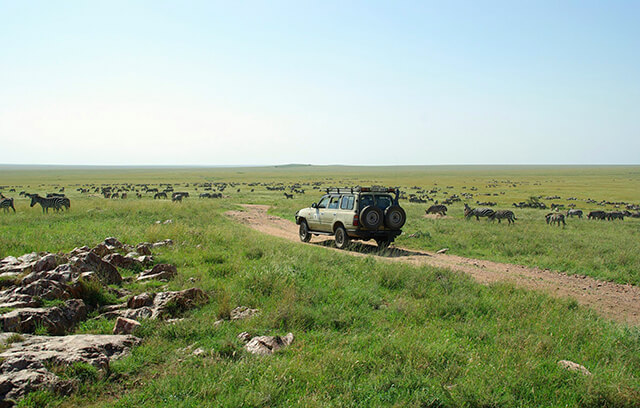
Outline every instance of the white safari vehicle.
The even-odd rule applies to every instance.
[[[301,241],[308,242],[313,235],[334,235],[336,246],[342,249],[349,245],[350,240],[365,240],[374,239],[380,248],[386,248],[401,233],[401,229],[406,221],[406,213],[398,204],[399,189],[395,188],[362,187],[340,188],[327,189],[326,193],[317,203],[313,203],[311,207],[302,209],[297,212],[295,218],[299,228],[299,234]]]

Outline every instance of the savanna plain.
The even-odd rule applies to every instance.
[[[640,202],[640,166],[591,167],[569,166],[468,166],[397,167],[289,166],[255,168],[97,168],[0,166],[0,194],[14,198],[15,211],[0,211],[0,259],[40,251],[68,253],[78,246],[95,246],[109,236],[130,244],[171,239],[174,244],[153,249],[154,262],[176,265],[178,274],[164,282],[131,280],[140,270],[119,267],[122,283],[92,288],[88,318],[64,334],[112,334],[114,318],[99,317],[106,306],[119,304],[140,293],[201,288],[209,297],[207,302],[189,310],[172,309],[172,321],[143,319],[133,334],[142,340],[124,357],[111,361],[107,369],[84,366],[56,367],[56,374],[73,382],[73,392],[64,395],[47,389],[35,390],[15,403],[24,407],[116,406],[159,407],[243,406],[252,407],[399,406],[422,407],[640,407],[640,332],[636,326],[611,319],[571,298],[530,290],[508,282],[480,284],[469,275],[443,268],[385,261],[390,253],[376,250],[370,242],[346,251],[331,250],[331,244],[304,244],[264,234],[228,215],[232,211],[245,211],[241,204],[269,205],[269,215],[293,222],[296,211],[318,201],[327,187],[374,186],[399,187],[408,221],[392,247],[433,252],[448,247],[448,254],[528,266],[625,285],[640,286],[640,219],[632,216]],[[294,336],[293,343],[268,356],[248,354],[238,335],[244,331],[253,336]],[[536,202],[584,210],[584,218],[567,218],[565,227],[544,222],[549,209],[521,208],[512,204]],[[517,218],[514,225],[464,218],[463,205],[513,210]],[[23,193],[46,195],[63,190],[71,204],[69,210],[44,212]],[[589,211],[629,212],[622,220],[587,220]],[[153,196],[168,187],[190,194],[179,202]],[[250,318],[233,320],[228,317],[238,305],[260,310]],[[436,202],[449,202],[447,216],[425,215],[425,210]],[[557,363],[565,359],[587,367],[589,374],[568,370]],[[2,288],[11,287],[17,276],[2,278]],[[221,193],[221,198],[199,198],[202,193]],[[105,198],[105,188],[118,193],[118,198]],[[56,307],[55,301],[46,301],[44,306]],[[12,346],[6,341],[0,352]]]

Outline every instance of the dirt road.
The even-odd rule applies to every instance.
[[[554,296],[574,298],[578,303],[592,308],[604,316],[620,322],[635,325],[640,325],[640,288],[630,285],[624,285],[596,280],[591,278],[518,265],[501,263],[446,254],[442,254],[392,247],[381,256],[374,245],[362,244],[352,250],[342,251],[357,256],[371,255],[382,260],[393,262],[403,262],[416,265],[427,265],[444,268],[469,274],[479,282],[486,283],[506,281],[526,288],[544,291]],[[293,222],[267,214],[268,206],[256,205],[243,205],[245,211],[229,211],[227,215],[258,231],[300,243],[298,236],[298,226]],[[337,251],[331,239],[321,236],[312,238],[311,243],[322,245]]]

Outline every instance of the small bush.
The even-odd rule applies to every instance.
[[[107,292],[106,288],[96,281],[92,280],[84,280],[80,279],[80,290],[82,299],[87,306],[94,309],[103,305],[114,304],[118,302],[116,296],[111,293]]]

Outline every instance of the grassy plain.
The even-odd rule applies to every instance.
[[[137,183],[252,182],[283,183],[324,181],[325,185],[374,184],[446,188],[459,193],[477,186],[477,193],[499,193],[487,198],[505,208],[532,195],[572,197],[616,201],[640,202],[640,168],[346,168],[287,167],[264,169],[92,169],[54,170],[0,169],[0,184],[21,186],[31,193],[53,191],[52,184],[64,185],[73,202],[71,212],[44,215],[24,199],[17,199],[17,214],[0,214],[0,257],[38,250],[65,251],[114,236],[127,243],[173,238],[177,245],[155,251],[158,261],[177,264],[179,276],[166,284],[125,284],[134,293],[165,287],[170,290],[198,286],[212,294],[210,304],[186,314],[187,319],[172,325],[145,320],[139,334],[145,341],[130,356],[114,363],[108,377],[83,374],[88,379],[74,396],[65,399],[45,392],[31,394],[21,406],[186,406],[414,406],[419,407],[640,406],[640,330],[604,320],[570,300],[560,300],[507,285],[480,286],[466,276],[434,268],[382,263],[370,257],[354,257],[311,245],[295,244],[254,232],[222,215],[240,203],[274,204],[274,212],[291,219],[295,210],[317,200],[320,194],[305,186],[306,194],[291,200],[257,185],[254,192],[242,184],[224,191],[231,197],[219,200],[191,198],[180,204],[149,199],[107,200],[98,196],[82,196],[73,190],[87,183]],[[571,221],[565,230],[544,225],[544,210],[517,211],[517,226],[462,220],[461,204],[451,206],[449,219],[423,219],[424,205],[405,203],[409,216],[406,234],[421,232],[421,238],[400,237],[399,245],[435,249],[446,246],[454,253],[553,268],[638,284],[638,220],[626,219],[622,222]],[[244,330],[256,335],[295,334],[294,345],[267,358],[245,355],[236,335]],[[212,322],[239,304],[259,308],[262,313],[251,319],[214,326]],[[78,326],[76,333],[110,333],[114,322],[95,320]],[[557,367],[561,358],[584,364],[594,375],[583,376]],[[204,357],[181,350],[189,345],[206,349]],[[578,202],[582,209],[601,207]],[[495,179],[500,187],[486,187]],[[172,224],[154,224],[172,218]]]

